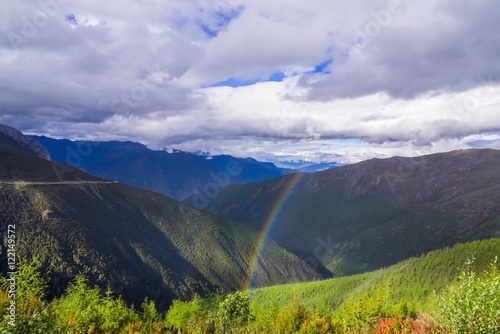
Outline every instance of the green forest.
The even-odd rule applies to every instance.
[[[452,248],[431,252],[373,272],[313,282],[275,286],[226,294],[216,294],[204,299],[197,297],[190,300],[174,300],[166,312],[159,312],[154,302],[146,299],[138,309],[128,305],[118,296],[89,285],[83,275],[77,276],[61,296],[49,300],[47,294],[49,279],[48,273],[42,273],[36,258],[19,262],[15,279],[15,318],[9,311],[12,300],[9,295],[13,282],[7,277],[1,277],[2,292],[0,296],[0,306],[5,313],[0,326],[0,333],[244,333],[500,333],[500,273],[497,257],[500,252],[500,239],[496,238],[457,245]]]

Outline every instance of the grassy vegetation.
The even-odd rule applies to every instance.
[[[81,274],[74,279],[62,296],[49,302],[46,297],[48,278],[43,276],[38,269],[39,262],[20,264],[16,278],[16,309],[15,328],[10,325],[8,315],[4,315],[0,327],[0,333],[242,333],[490,333],[500,333],[500,272],[495,258],[500,252],[500,238],[459,245],[451,249],[432,252],[374,272],[316,282],[276,286],[225,295],[215,295],[208,299],[195,298],[190,301],[175,300],[166,315],[159,313],[154,302],[145,300],[139,308],[128,307],[120,297],[115,297],[109,290],[103,295],[97,287],[91,287]],[[0,280],[2,288],[0,295],[0,309],[6,310],[10,301],[8,294],[9,282],[3,276]]]
[[[476,296],[476,303],[487,305],[490,318],[500,313],[500,305],[493,296],[500,295],[499,272],[491,268],[496,256],[500,255],[500,239],[491,239],[458,245],[452,248],[432,252],[399,263],[390,267],[367,273],[315,282],[274,286],[248,291],[250,309],[255,319],[237,329],[241,332],[282,333],[341,333],[350,332],[403,333],[405,329],[410,334],[412,328],[419,333],[444,332],[452,332],[456,326],[448,320],[453,312],[443,306],[443,300],[453,300],[456,287],[464,273],[480,278],[471,285],[484,286],[468,293]],[[191,305],[199,310],[193,314],[176,323],[178,328],[183,328],[188,332],[194,332],[215,315],[222,296],[201,304],[199,300],[192,302],[176,302],[167,315],[182,314],[181,309],[192,310]],[[475,261],[468,261],[474,257]]]

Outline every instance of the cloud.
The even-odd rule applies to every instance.
[[[245,156],[253,155],[269,160],[297,159],[354,161],[358,159],[387,154],[409,154],[475,146],[498,147],[497,138],[487,137],[500,131],[499,110],[500,50],[499,7],[494,0],[485,0],[461,4],[448,0],[432,1],[384,0],[347,2],[320,0],[311,1],[244,1],[234,0],[198,1],[121,0],[109,4],[96,1],[41,0],[33,3],[5,3],[0,16],[0,121],[28,132],[70,138],[123,139],[140,141],[155,147],[165,146],[196,151],[201,150]],[[222,84],[242,87],[218,87]]]
[[[349,25],[347,34],[334,41],[337,47],[335,54],[340,64],[333,66],[331,75],[318,77],[303,76],[299,84],[308,89],[308,98],[315,100],[329,100],[337,98],[353,98],[383,91],[394,98],[410,99],[426,93],[459,92],[475,88],[481,84],[474,78],[480,75],[490,75],[496,84],[500,78],[500,64],[497,59],[500,52],[500,33],[493,27],[498,26],[499,9],[493,1],[483,1],[460,6],[451,1],[441,1],[433,3],[401,1],[401,7],[398,11],[391,13],[387,5],[371,11],[365,19]]]

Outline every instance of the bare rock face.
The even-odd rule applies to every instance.
[[[42,145],[36,141],[26,136],[16,129],[6,125],[0,124],[0,137],[4,137],[14,142],[26,150],[30,151],[36,155],[46,160],[50,160],[50,155],[46,149]]]

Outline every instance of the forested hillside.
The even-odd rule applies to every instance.
[[[323,267],[334,276],[363,272],[390,265],[407,258],[462,242],[500,236],[500,150],[467,150],[410,158],[375,159],[313,174],[296,174],[249,184],[226,187],[208,208],[222,217],[243,222],[260,230],[269,226],[269,235],[281,245],[319,268]]]

